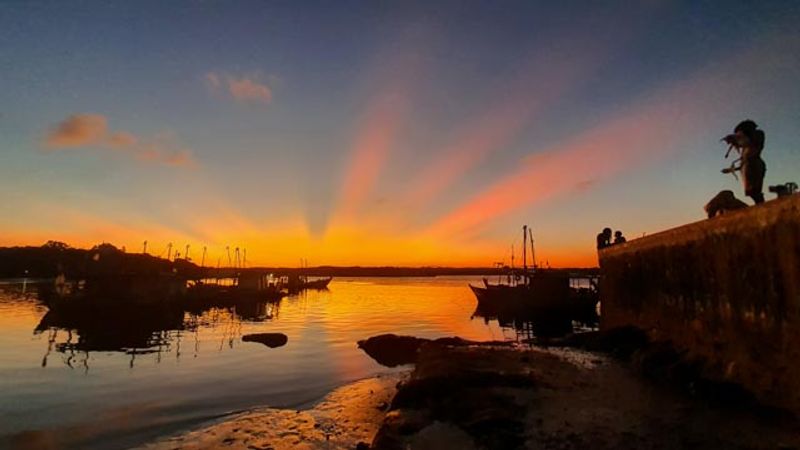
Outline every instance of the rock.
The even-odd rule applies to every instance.
[[[480,342],[466,340],[458,337],[444,337],[433,340],[408,336],[400,336],[393,334],[386,334],[372,337],[365,340],[358,341],[358,346],[379,363],[388,367],[394,367],[399,365],[416,363],[418,350],[424,345],[431,345],[457,347],[474,345],[493,346],[513,346],[513,343],[500,341]]]
[[[282,333],[255,333],[242,336],[242,341],[247,342],[257,342],[265,345],[271,348],[275,348],[283,346],[288,342],[288,337]]]
[[[358,341],[358,347],[362,349],[371,357],[380,364],[389,367],[394,367],[399,365],[415,363],[418,350],[424,343],[430,342],[430,340],[408,336],[400,336],[392,334],[386,334],[372,337],[365,340]]]

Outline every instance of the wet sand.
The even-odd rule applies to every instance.
[[[185,449],[213,449],[217,448],[258,450],[307,449],[354,449],[360,443],[369,444],[381,425],[386,411],[396,392],[396,386],[403,378],[408,376],[408,372],[400,372],[361,380],[336,389],[309,410],[294,410],[263,408],[240,414],[204,428],[148,444],[139,448],[152,450]]]

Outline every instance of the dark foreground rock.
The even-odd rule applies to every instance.
[[[420,348],[427,344],[452,346],[487,345],[491,344],[502,346],[512,345],[508,342],[479,342],[466,340],[458,337],[446,337],[433,340],[408,336],[400,336],[393,334],[385,334],[372,337],[365,340],[358,341],[358,347],[363,350],[380,364],[389,367],[394,367],[406,364],[412,364],[416,362]]]
[[[286,345],[288,341],[288,337],[282,333],[255,333],[242,336],[242,341],[247,342],[255,342],[263,344],[271,348],[277,348]]]
[[[708,402],[662,383],[653,383],[619,359],[570,348],[527,348],[479,344],[459,345],[425,342],[417,348],[415,369],[408,381],[400,385],[383,423],[372,444],[372,449],[409,449],[454,448],[464,449],[569,448],[657,448],[799,448],[800,444],[797,422],[784,418],[764,416],[760,410]],[[594,335],[586,338],[586,345],[617,349],[628,344],[619,340],[627,331],[611,336]],[[414,342],[403,339],[396,342]]]

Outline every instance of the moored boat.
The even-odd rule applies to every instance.
[[[544,269],[536,267],[535,262],[530,271],[527,265],[526,251],[523,251],[523,269],[519,274],[511,268],[506,282],[490,283],[488,279],[483,278],[483,286],[469,286],[477,299],[479,308],[510,314],[537,312],[544,312],[552,314],[579,315],[585,316],[594,313],[599,298],[593,284],[588,288],[571,286],[572,275],[568,272],[555,269]],[[523,250],[527,243],[529,228],[523,226]],[[533,237],[530,233],[531,254],[533,254]]]
[[[274,301],[279,300],[286,295],[286,291],[280,280],[268,274],[244,272],[233,278],[218,280],[198,280],[191,283],[187,290],[186,301],[187,305],[200,304],[217,304],[221,306],[229,304],[252,301]]]

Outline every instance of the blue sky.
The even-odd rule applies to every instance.
[[[0,186],[7,199],[0,206],[0,245],[37,244],[53,238],[84,246],[104,240],[137,249],[146,238],[157,248],[174,241],[222,251],[226,245],[248,247],[256,264],[292,264],[303,256],[321,264],[487,264],[505,257],[523,222],[534,227],[543,257],[558,265],[592,264],[594,234],[606,224],[635,236],[703,218],[702,205],[721,188],[743,196],[740,184],[722,173],[724,148],[717,140],[743,118],[754,118],[766,132],[767,185],[797,179],[800,116],[798,2],[643,2],[634,6],[611,2],[311,2],[28,2],[0,4]]]

